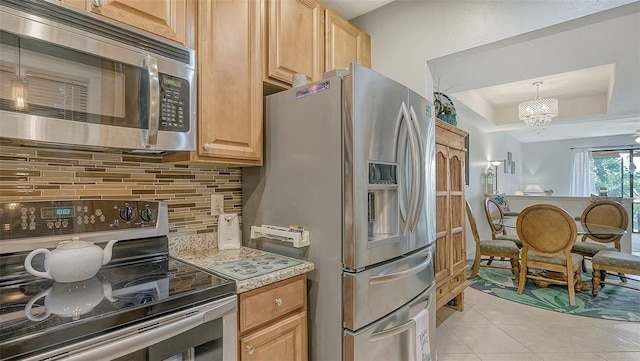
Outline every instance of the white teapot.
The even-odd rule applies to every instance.
[[[31,274],[38,277],[52,279],[56,282],[63,283],[76,282],[86,280],[95,276],[102,266],[106,264],[111,260],[112,254],[112,247],[118,240],[112,240],[108,242],[104,250],[92,242],[84,241],[79,240],[79,237],[73,237],[71,241],[64,241],[59,243],[56,249],[51,251],[43,248],[34,250],[26,257],[24,265],[26,270]],[[36,270],[31,265],[33,257],[41,253],[45,255],[44,267],[46,268],[44,272]]]
[[[96,276],[88,280],[71,283],[55,283],[47,289],[41,292],[30,300],[25,307],[25,311],[27,318],[33,321],[40,321],[45,319],[52,313],[62,317],[70,317],[75,320],[84,314],[89,312],[102,301],[105,297],[111,302],[117,301],[112,296],[112,285],[107,281],[100,282]],[[32,310],[34,303],[42,297],[45,297],[44,306],[46,311],[41,314],[34,314]]]

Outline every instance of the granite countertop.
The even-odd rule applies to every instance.
[[[268,252],[246,247],[242,247],[238,249],[219,250],[215,233],[209,233],[198,235],[169,237],[169,252],[171,256],[180,260],[197,266],[206,269],[212,266],[220,264],[258,256],[268,254]],[[283,269],[243,280],[235,279],[236,283],[236,293],[242,293],[308,272],[314,270],[314,264],[303,260],[302,263]],[[234,279],[231,277],[225,276],[224,277]]]

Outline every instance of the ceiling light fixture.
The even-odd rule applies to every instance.
[[[554,98],[543,98],[539,97],[539,86],[544,83],[540,81],[532,83],[536,88],[536,97],[533,99],[525,101],[519,104],[519,119],[523,121],[526,125],[530,127],[539,134],[551,121],[555,117],[558,115],[558,100]]]

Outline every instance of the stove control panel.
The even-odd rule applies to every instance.
[[[159,205],[159,201],[133,200],[104,200],[69,200],[47,201],[7,202],[0,203],[0,239],[4,240],[35,237],[106,231],[121,229],[132,229],[156,226]]]

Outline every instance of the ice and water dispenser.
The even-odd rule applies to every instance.
[[[369,171],[368,194],[368,237],[369,241],[377,241],[396,236],[400,233],[399,227],[399,188],[397,176],[397,165],[393,163],[369,162],[368,165]]]

